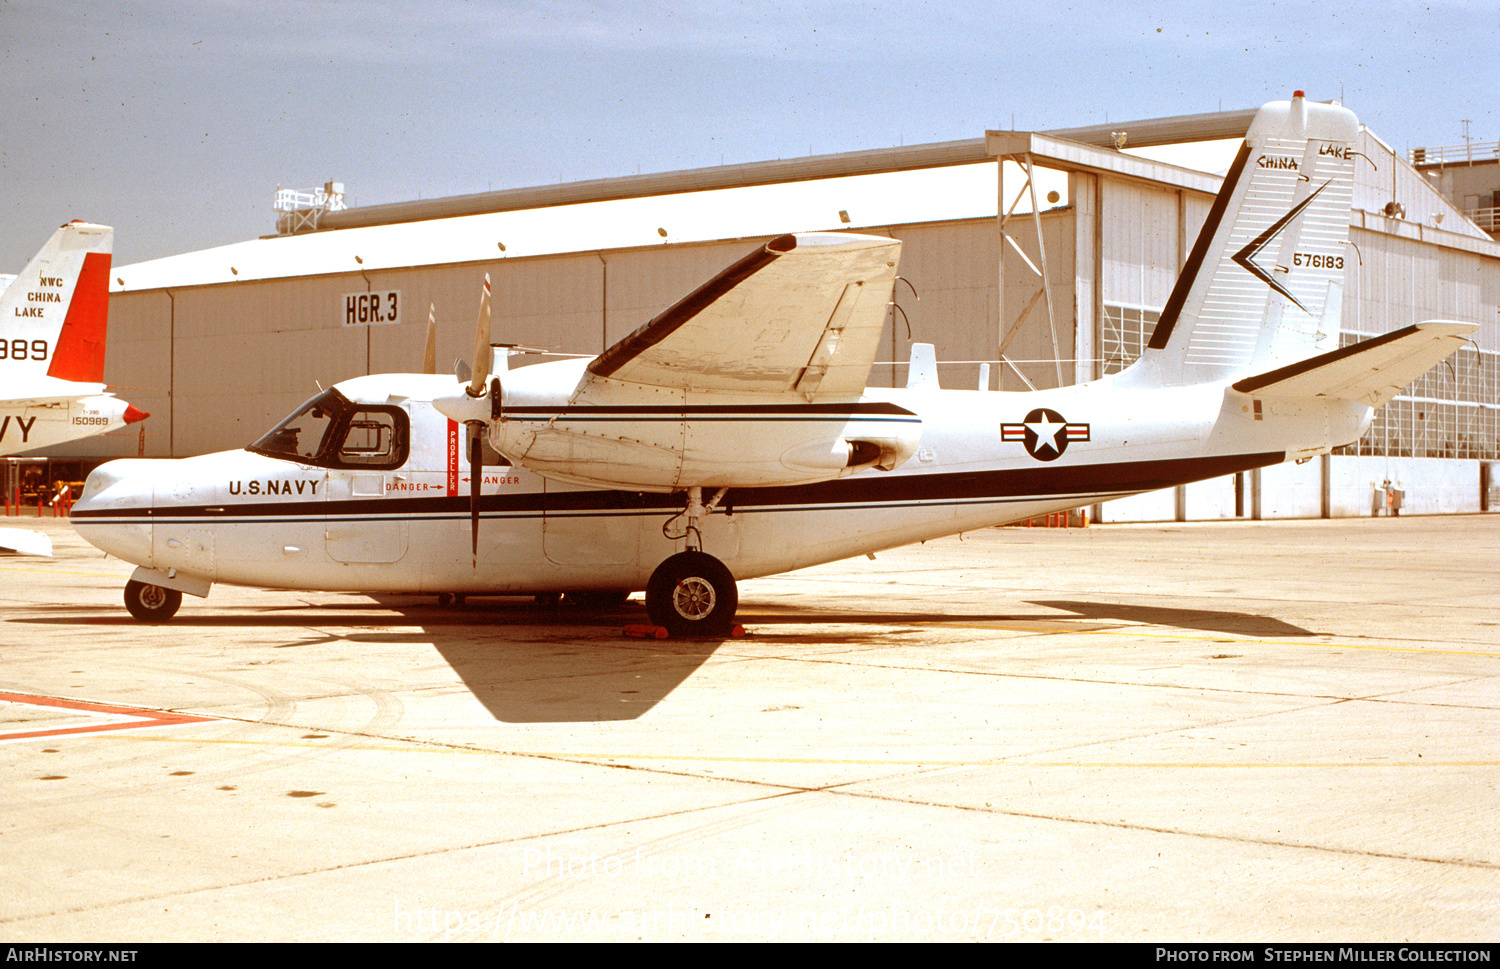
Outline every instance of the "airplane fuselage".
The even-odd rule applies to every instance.
[[[409,423],[405,455],[392,467],[333,468],[244,450],[177,460],[114,461],[95,471],[73,513],[76,530],[94,545],[148,570],[163,584],[202,595],[213,582],[269,587],[372,592],[532,594],[553,591],[644,588],[656,565],[685,546],[668,521],[684,510],[681,494],[594,488],[555,481],[516,465],[484,466],[478,555],[471,554],[468,465],[463,454],[464,429],[432,408],[431,397],[453,387],[451,378],[386,374],[347,381],[337,387],[353,406],[397,410]],[[740,579],[767,575],[1314,454],[1357,437],[1371,414],[1367,407],[1333,401],[1274,408],[1219,384],[1127,392],[1106,381],[1033,393],[869,389],[862,399],[919,419],[921,435],[912,457],[894,471],[868,470],[813,484],[729,488],[701,524],[703,546]]]
[[[0,401],[0,456],[24,453],[125,427],[130,404],[111,395],[80,392],[81,396],[22,402]]]
[[[1089,383],[1029,393],[940,390],[931,345],[915,344],[905,390],[866,387],[889,317],[901,241],[881,235],[794,233],[770,239],[588,361],[559,361],[495,374],[490,351],[491,286],[481,288],[472,374],[464,379],[384,374],[347,381],[309,401],[247,450],[174,462],[115,462],[95,471],[73,515],[78,530],[92,543],[140,565],[125,589],[126,608],[146,622],[171,618],[185,593],[205,595],[213,581],[292,588],[470,594],[645,591],[648,616],[674,635],[731,634],[741,580],[1320,454],[1360,437],[1378,406],[1456,349],[1477,327],[1461,321],[1427,321],[1339,347],[1357,119],[1342,106],[1311,103],[1299,92],[1258,112],[1141,354],[1126,371]],[[510,464],[483,468],[479,434]]]

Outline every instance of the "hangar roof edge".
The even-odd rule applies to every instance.
[[[927,144],[876,149],[586,181],[360,207],[323,214],[317,232],[551,206],[820,179],[958,165],[987,160],[986,137]],[[1118,133],[1125,133],[1129,148],[1146,147],[1164,144],[1243,137],[1257,109],[1119,122],[1047,131],[1041,134],[1095,147],[1113,148]]]

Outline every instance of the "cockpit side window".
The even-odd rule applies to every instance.
[[[409,419],[400,407],[381,405],[355,405],[335,389],[330,389],[310,400],[248,449],[269,456],[327,468],[395,469],[405,464],[409,450]]]
[[[365,467],[391,469],[398,467],[405,462],[406,415],[400,408],[382,407],[354,410],[351,415],[335,455],[338,467]]]

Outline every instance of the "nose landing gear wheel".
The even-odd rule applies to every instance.
[[[133,580],[127,582],[124,591],[125,605],[132,616],[141,621],[155,623],[165,622],[173,617],[180,607],[182,600],[182,592]]]
[[[690,550],[673,555],[659,565],[650,579],[646,593],[646,605],[651,620],[675,636],[727,636],[732,628],[738,602],[736,582],[726,567],[714,557],[703,552]]]

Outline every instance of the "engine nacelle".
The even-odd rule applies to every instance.
[[[548,415],[521,415],[507,410],[491,426],[491,446],[523,467],[554,479],[598,487],[667,492],[689,487],[752,487],[802,484],[833,479],[872,467],[894,469],[915,453],[921,434],[920,418],[894,405],[860,400],[838,405],[776,406],[745,404],[688,404],[663,409],[567,407]]]
[[[562,361],[517,369],[491,381],[491,395],[470,399],[461,387],[433,402],[442,413],[462,423],[486,421],[491,447],[520,466],[550,478],[588,486],[665,493],[691,487],[755,487],[804,484],[833,479],[870,468],[895,469],[915,453],[921,436],[921,418],[896,404],[859,398],[768,404],[764,395],[745,395],[593,382],[585,396],[573,392],[582,382],[584,361]]]

